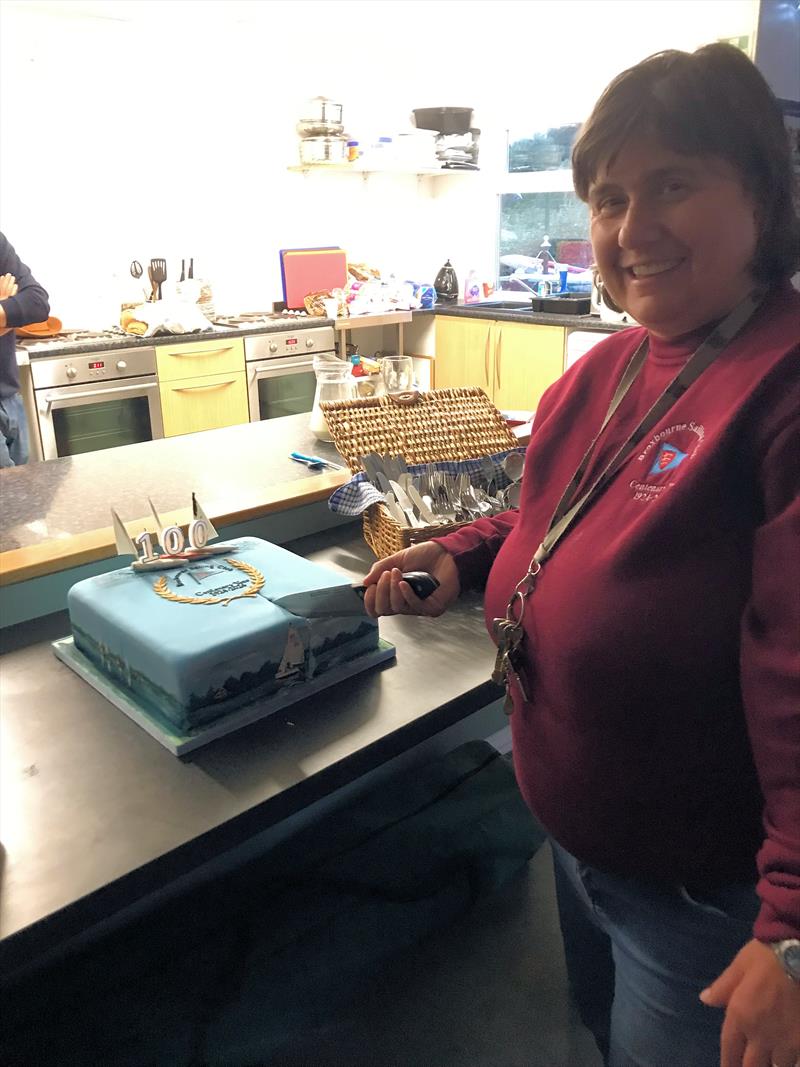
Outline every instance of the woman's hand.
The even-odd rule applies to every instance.
[[[726,1008],[721,1037],[721,1067],[793,1067],[800,1062],[800,986],[789,979],[770,947],[753,939],[743,947],[729,966],[699,997],[704,1003],[713,1007]]]
[[[375,563],[363,581],[366,588],[364,602],[367,613],[373,618],[397,614],[432,616],[440,616],[460,594],[460,584],[456,566],[451,556],[438,544],[431,542],[421,542]],[[439,580],[439,587],[428,597],[422,600],[415,595],[409,584],[401,579],[401,573],[409,571],[426,571]]]

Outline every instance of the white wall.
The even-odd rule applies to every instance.
[[[126,279],[128,262],[164,255],[173,278],[181,256],[195,256],[196,272],[211,279],[220,310],[263,309],[280,296],[279,248],[338,243],[356,260],[372,261],[385,272],[430,281],[448,255],[462,278],[472,266],[487,276],[494,273],[497,201],[507,128],[542,127],[582,119],[610,76],[653,51],[669,47],[693,48],[714,38],[753,33],[755,0],[493,0],[346,0],[318,3],[307,0],[96,0],[92,2],[0,2],[0,226],[51,294],[53,311],[69,326],[101,326],[115,320],[119,294],[112,275]],[[405,127],[414,106],[473,105],[482,136],[481,173],[432,179],[289,172],[297,157],[295,127],[304,99],[321,93],[341,101],[350,134],[392,134]]]

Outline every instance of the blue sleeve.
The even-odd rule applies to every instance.
[[[4,235],[0,233],[0,275],[11,274],[15,277],[19,291],[16,296],[10,297],[1,301],[6,317],[6,326],[12,328],[45,321],[49,314],[49,295],[33,276],[29,268],[20,260],[13,247]]]

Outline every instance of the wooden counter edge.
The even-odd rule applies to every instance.
[[[39,544],[6,551],[0,555],[0,588],[116,556],[113,528],[110,526],[64,538],[48,540]],[[209,511],[209,517],[219,529],[220,537],[224,538],[224,527],[327,499],[333,491],[349,479],[348,472],[329,471],[303,479],[266,488],[257,503],[242,503],[228,511]],[[170,524],[187,525],[192,519],[191,507],[161,513],[161,518]],[[146,529],[153,531],[154,522],[151,515],[130,521],[125,520],[126,527],[133,538]]]

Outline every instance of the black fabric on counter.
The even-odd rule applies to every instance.
[[[357,1008],[357,995],[393,956],[461,916],[481,895],[497,889],[528,862],[545,838],[520,798],[511,768],[488,743],[474,740],[423,767],[404,772],[234,872],[184,894],[94,944],[5,989],[0,1034],[0,1059],[16,1067],[95,1064],[122,1067],[262,1064],[293,1036]]]

